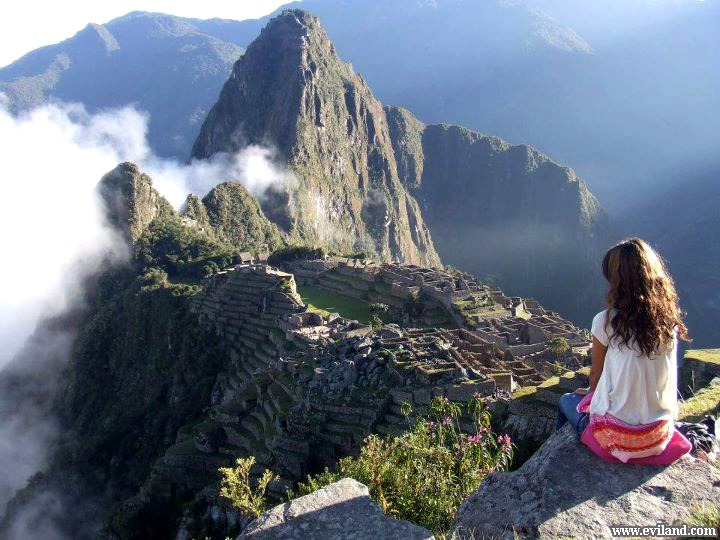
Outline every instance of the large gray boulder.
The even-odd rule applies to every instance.
[[[460,539],[479,538],[611,538],[609,525],[654,525],[661,522],[683,521],[689,505],[695,502],[720,501],[720,470],[706,463],[687,457],[668,467],[614,464],[603,461],[581,444],[569,425],[551,436],[537,452],[516,472],[490,474],[474,494],[462,504],[452,527]]]
[[[271,540],[312,540],[316,539],[361,540],[418,540],[435,539],[430,531],[405,521],[386,517],[379,506],[371,500],[366,486],[350,478],[346,478],[307,495],[277,506],[267,512],[251,523],[236,540]]]

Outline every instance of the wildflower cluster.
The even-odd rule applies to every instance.
[[[405,402],[400,407],[408,423],[409,431],[399,436],[383,438],[373,434],[366,439],[358,457],[341,459],[336,469],[308,478],[307,484],[299,484],[299,495],[309,493],[341,478],[351,477],[367,485],[371,495],[382,507],[385,514],[414,522],[440,534],[447,530],[461,502],[474,491],[488,473],[499,470],[506,470],[512,460],[513,450],[510,436],[493,434],[490,425],[490,413],[482,396],[477,394],[463,407],[441,396],[432,400],[427,416],[411,422],[412,406]]]

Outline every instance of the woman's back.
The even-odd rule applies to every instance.
[[[608,347],[603,370],[593,396],[590,412],[597,415],[609,414],[629,424],[648,424],[662,419],[671,420],[677,418],[677,366],[676,362],[677,346],[676,338],[665,351],[653,356],[647,356],[631,341],[629,345],[621,345],[618,339],[614,339],[613,325],[607,324],[607,309],[595,315],[592,325],[592,334],[604,345]]]

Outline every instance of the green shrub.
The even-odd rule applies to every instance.
[[[387,316],[389,310],[389,306],[383,303],[373,303],[369,305],[369,311],[371,315],[370,320],[370,325],[375,328],[382,326],[383,322],[383,316]]]
[[[155,219],[139,239],[136,245],[136,258],[141,269],[146,269],[152,267],[161,268],[170,276],[197,279],[208,276],[219,269],[227,267],[232,263],[235,253],[230,247],[217,241],[213,236],[185,225],[178,218]]]
[[[265,495],[268,485],[275,477],[270,471],[266,469],[260,479],[257,486],[253,487],[250,480],[250,471],[256,459],[252,457],[237,459],[235,468],[218,468],[222,476],[220,490],[220,495],[227,499],[245,515],[255,519],[267,510],[268,506]]]
[[[559,361],[560,356],[561,357],[571,350],[571,346],[568,340],[563,337],[557,336],[552,338],[549,342],[549,347],[550,351],[554,354]]]
[[[688,517],[688,522],[690,525],[714,527],[720,531],[720,506],[706,503],[707,504],[696,504],[690,507]]]
[[[473,418],[475,435],[461,433],[458,422],[463,409],[444,398],[436,398],[432,401],[430,419],[419,419],[410,430],[400,436],[384,438],[371,434],[365,441],[359,455],[355,458],[348,457],[341,460],[335,470],[327,470],[315,476],[308,476],[307,483],[299,483],[297,495],[308,494],[328,484],[349,476],[368,486],[372,498],[379,503],[387,515],[413,522],[440,534],[448,528],[461,502],[474,491],[489,472],[507,469],[512,460],[512,445],[508,436],[497,436],[490,430],[490,413],[480,396],[474,396],[466,407],[466,413]],[[410,426],[410,405],[404,403],[402,409]]]
[[[290,246],[288,247],[280,248],[272,253],[268,259],[268,263],[272,265],[277,265],[283,262],[288,262],[296,260],[307,260],[320,259],[325,257],[326,253],[323,248],[316,248],[305,246]]]

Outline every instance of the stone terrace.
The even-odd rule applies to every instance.
[[[323,260],[297,261],[287,264],[287,270],[293,273],[300,284],[312,284],[343,295],[386,304],[406,318],[406,326],[457,327],[469,330],[482,342],[495,344],[499,349],[522,361],[536,362],[538,355],[543,359],[548,359],[548,343],[554,337],[564,337],[578,354],[585,354],[589,346],[589,334],[553,312],[544,310],[536,300],[505,296],[500,290],[481,283],[469,274],[394,263],[377,263],[369,261],[331,257]]]
[[[208,416],[179,430],[176,446],[172,446],[154,472],[175,484],[189,485],[236,456],[253,455],[256,459],[254,474],[269,466],[282,477],[270,488],[279,496],[294,481],[355,451],[369,433],[397,433],[408,427],[400,405],[406,401],[412,404],[415,414],[425,412],[433,396],[442,396],[461,404],[477,393],[494,399],[506,397],[519,386],[537,385],[558,371],[558,359],[547,350],[547,339],[560,334],[580,345],[580,331],[558,317],[520,299],[511,298],[466,276],[411,266],[381,265],[335,259],[293,264],[291,274],[257,262],[241,264],[217,274],[206,281],[204,291],[193,300],[192,308],[201,323],[221,335],[227,345],[227,365],[215,382]],[[296,291],[295,279],[337,292],[405,309],[407,301],[420,305],[420,317],[447,321],[447,328],[402,328],[394,324],[375,329],[335,314],[325,315],[308,311]],[[485,312],[477,309],[472,324],[460,327],[467,320],[456,302],[485,303]],[[576,351],[562,358],[566,368],[575,369],[585,361],[584,355]]]

